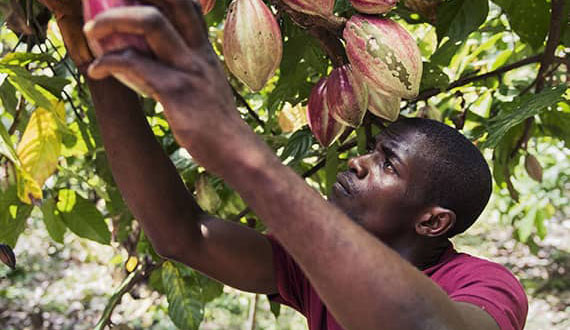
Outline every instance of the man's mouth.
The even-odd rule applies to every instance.
[[[349,180],[348,175],[346,172],[342,172],[337,175],[337,182],[333,185],[333,189],[337,192],[343,194],[341,195],[350,196],[351,194],[351,189],[350,178]]]

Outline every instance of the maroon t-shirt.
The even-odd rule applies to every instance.
[[[450,243],[450,248],[444,253],[437,264],[423,271],[429,277],[445,291],[453,301],[470,303],[480,307],[491,315],[502,330],[518,330],[523,329],[528,309],[528,302],[524,291],[518,280],[504,267],[498,264],[455,251]],[[269,236],[273,249],[274,265],[279,294],[269,296],[270,300],[290,306],[304,315],[307,319],[310,330],[343,330],[323,304],[316,292],[294,260],[274,238]]]

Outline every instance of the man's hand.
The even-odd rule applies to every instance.
[[[63,37],[66,48],[70,56],[78,68],[82,71],[86,69],[88,65],[93,59],[82,31],[83,22],[81,0],[38,0],[42,3],[53,13],[55,17]]]
[[[112,75],[119,76],[137,89],[159,101],[165,107],[165,114],[176,138],[180,144],[188,149],[196,160],[203,165],[207,165],[210,171],[217,172],[219,157],[213,160],[211,151],[227,141],[236,140],[236,135],[246,136],[253,134],[248,127],[241,119],[236,109],[230,87],[219,61],[208,40],[205,26],[199,5],[191,0],[150,0],[151,6],[136,6],[115,8],[107,10],[85,25],[85,31],[87,38],[94,42],[117,33],[133,34],[144,37],[155,58],[129,50],[105,54],[93,62],[88,71],[89,76],[94,79],[101,79]]]

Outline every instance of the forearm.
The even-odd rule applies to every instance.
[[[145,232],[158,252],[166,256],[177,253],[178,247],[183,247],[192,242],[198,242],[200,237],[199,226],[197,221],[201,212],[169,159],[154,136],[142,111],[139,100],[136,94],[112,78],[99,81],[87,80],[91,92],[104,145],[114,178],[127,204],[135,217],[142,225]]]
[[[439,329],[452,328],[459,325],[461,320],[452,302],[442,290],[392,250],[349,219],[338,209],[327,202],[295,173],[284,166],[276,165],[277,161],[269,161],[264,147],[254,159],[265,159],[258,164],[252,164],[250,160],[236,160],[231,162],[246,164],[238,170],[227,169],[223,177],[240,192],[242,196],[299,264],[331,312],[346,329],[378,329],[379,325],[391,329],[421,329],[428,325]]]

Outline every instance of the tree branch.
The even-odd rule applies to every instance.
[[[261,118],[255,112],[240,93],[232,86],[230,86],[232,89],[233,93],[236,98],[242,105],[246,107],[248,113],[264,130],[265,128],[265,122],[261,120]]]
[[[111,297],[108,304],[105,308],[101,317],[95,327],[95,330],[102,330],[110,323],[110,319],[115,308],[121,301],[123,296],[127,293],[137,284],[148,278],[152,272],[158,268],[162,265],[164,261],[160,261],[159,263],[148,263],[144,266],[134,271],[125,278],[119,287]]]
[[[535,81],[536,85],[536,92],[538,93],[543,90],[545,83],[545,78],[548,76],[547,71],[554,62],[555,58],[555,51],[560,41],[562,27],[564,0],[552,0],[551,8],[552,9],[549,34],[544,54],[541,59],[540,67]],[[530,117],[525,120],[523,135],[517,140],[515,147],[510,155],[511,160],[515,157],[519,149],[526,149],[527,144],[532,135],[531,131],[534,121],[534,117]]]
[[[433,88],[422,91],[415,99],[409,101],[408,104],[415,103],[419,101],[426,100],[441,93],[449,91],[455,88],[463,86],[476,81],[482,80],[505,73],[518,68],[541,61],[543,55],[539,54],[516,62],[508,65],[503,66],[495,70],[480,75],[463,77],[450,84],[445,90]]]
[[[548,69],[553,63],[555,59],[555,52],[561,37],[564,4],[564,0],[552,0],[551,7],[551,17],[549,35],[544,54],[541,60],[541,65],[537,77],[536,91],[539,92],[544,88],[546,74],[545,74]]]

